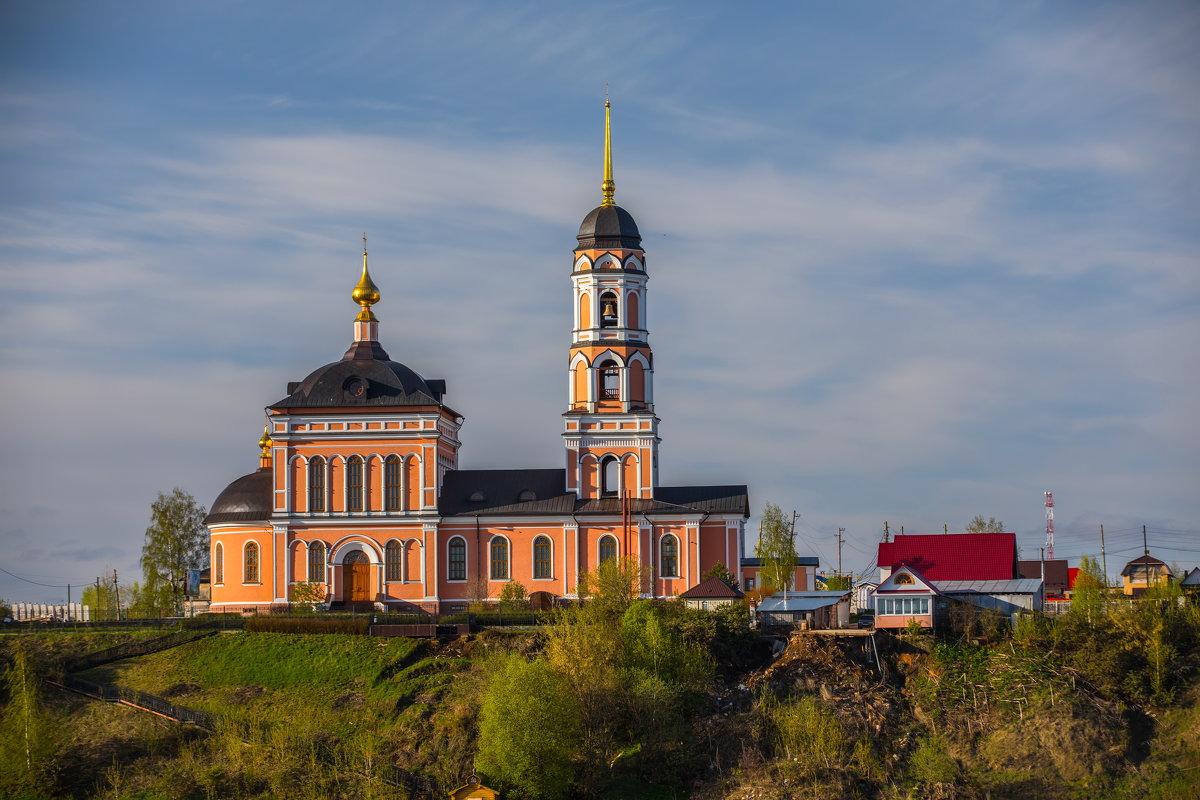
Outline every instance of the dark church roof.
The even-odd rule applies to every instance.
[[[352,344],[341,360],[320,367],[302,381],[288,384],[288,396],[269,407],[275,409],[353,406],[420,406],[439,405],[446,388],[443,380],[426,380],[405,365],[392,361],[378,342],[360,341]]]
[[[577,235],[578,249],[606,249],[610,248],[641,249],[641,236],[633,217],[621,207],[614,205],[601,205],[592,210],[584,219]]]
[[[565,489],[565,469],[526,469],[521,470],[454,470],[446,473],[439,499],[439,513],[445,516],[483,516],[507,514],[550,515],[609,515],[622,513],[621,498],[582,500]],[[696,513],[731,513],[749,516],[747,486],[658,487],[654,499],[632,499],[629,507],[634,514],[688,511]]]
[[[272,470],[268,466],[237,479],[228,485],[217,497],[204,521],[204,524],[260,521],[267,520],[273,512],[272,503]]]

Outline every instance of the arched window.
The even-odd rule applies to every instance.
[[[619,368],[615,361],[607,360],[599,365],[600,389],[600,400],[620,400],[620,377]]]
[[[620,462],[618,458],[610,455],[604,458],[601,465],[601,492],[602,496],[617,496],[620,486]]]
[[[391,581],[400,581],[402,578],[401,563],[402,553],[400,544],[395,541],[389,541],[385,547],[386,580]]]
[[[608,328],[617,327],[619,322],[618,299],[617,294],[611,291],[607,291],[600,295],[600,316],[601,328]]]
[[[548,536],[540,536],[535,539],[534,546],[534,579],[548,579],[552,577],[552,543]]]
[[[250,542],[245,545],[244,551],[243,574],[243,583],[255,583],[259,582],[259,551],[258,546],[255,542]]]
[[[459,581],[466,580],[466,544],[464,539],[457,537],[450,540],[448,548],[448,579]]]
[[[213,563],[214,561],[213,578],[214,584],[224,584],[223,544],[215,544]]]
[[[678,539],[672,534],[667,534],[662,538],[660,546],[660,555],[661,577],[678,577],[679,558],[678,547]]]
[[[386,459],[384,469],[384,482],[385,510],[391,511],[400,510],[402,498],[401,491],[401,461],[397,455],[389,455]]]
[[[490,543],[490,576],[492,580],[507,580],[509,576],[509,550],[507,540],[501,537],[496,537]]]
[[[911,585],[915,583],[912,576],[906,573],[898,573],[893,582],[895,585]]]
[[[347,489],[348,493],[346,507],[349,512],[361,512],[363,508],[364,489],[363,470],[363,459],[356,455],[350,458],[347,463]]]
[[[617,557],[617,542],[614,536],[606,535],[600,539],[599,546],[599,563],[602,564],[608,561],[613,560]]]
[[[323,583],[325,580],[325,545],[321,542],[317,541],[309,544],[308,551],[308,575],[307,580],[310,582],[318,582]]]
[[[315,455],[308,463],[308,473],[309,511],[318,512],[325,510],[325,492],[326,482],[325,478],[326,464],[324,458]]]

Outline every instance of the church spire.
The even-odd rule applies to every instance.
[[[603,200],[601,206],[614,206],[615,184],[613,178],[611,146],[611,127],[610,123],[611,113],[610,103],[607,97],[607,87],[606,89],[605,112],[604,168],[604,176],[602,185]]]
[[[352,292],[352,299],[362,307],[355,319],[355,342],[372,341],[378,341],[378,321],[371,309],[372,305],[379,301],[381,295],[379,290],[370,277],[368,267],[368,255],[366,245],[366,234],[363,233],[363,264],[361,277]]]
[[[258,443],[260,450],[260,468],[267,468],[272,466],[272,460],[271,450],[273,442],[269,435],[268,427],[264,426],[263,434]]]

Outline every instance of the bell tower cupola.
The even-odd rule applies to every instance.
[[[646,293],[648,277],[640,233],[631,214],[616,204],[612,157],[611,104],[605,100],[604,161],[601,204],[585,217],[578,232],[572,271],[574,325],[569,355],[569,395],[564,434],[567,453],[567,489],[586,499],[609,497],[651,498],[657,481],[658,420],[653,407],[653,358],[648,339]]]

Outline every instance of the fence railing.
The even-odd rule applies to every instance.
[[[83,671],[110,662],[133,657],[145,655],[178,646],[215,634],[214,630],[191,631],[189,630],[151,639],[125,643],[79,656],[64,663],[64,671],[69,673]]]

